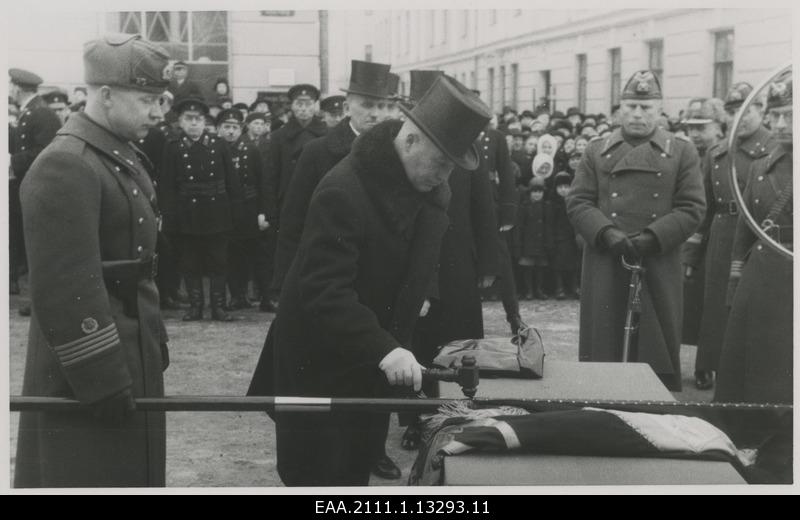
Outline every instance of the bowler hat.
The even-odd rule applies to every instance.
[[[41,77],[34,73],[29,71],[17,68],[9,68],[9,75],[11,82],[22,87],[27,87],[34,88],[39,86],[43,81]]]
[[[313,85],[309,84],[298,84],[291,87],[288,92],[288,96],[290,101],[294,101],[297,97],[302,96],[306,96],[310,97],[317,102],[320,96],[320,92],[318,88]]]
[[[192,110],[200,112],[207,115],[209,111],[208,105],[201,99],[199,97],[189,96],[177,100],[173,107],[174,112],[179,115],[186,111]]]
[[[425,94],[431,87],[438,78],[445,74],[441,71],[437,70],[410,70],[410,85],[409,96],[412,103],[419,102]]]
[[[351,68],[350,83],[347,89],[342,89],[345,93],[381,98],[387,98],[392,96],[394,92],[390,90],[390,65],[379,63],[356,60],[351,60]]]
[[[441,75],[412,110],[401,107],[407,118],[417,126],[439,149],[457,165],[467,170],[475,170],[479,164],[479,155],[474,146],[474,142],[487,125],[491,117],[490,110],[481,100],[453,78]]]
[[[642,70],[634,73],[625,85],[621,95],[621,99],[637,99],[641,100],[662,99],[663,96],[659,80],[655,74],[649,70]]]
[[[84,44],[84,76],[86,84],[116,86],[159,94],[165,90],[169,83],[164,74],[170,56],[159,46],[143,39],[137,34],[110,34]]]

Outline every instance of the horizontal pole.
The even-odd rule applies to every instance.
[[[418,413],[435,412],[440,406],[467,399],[415,398],[331,398],[327,397],[225,396],[169,396],[154,398],[136,398],[137,411],[192,412],[328,412],[413,412]],[[478,407],[513,406],[525,409],[556,410],[569,406],[606,408],[635,407],[643,409],[690,408],[713,410],[730,410],[753,411],[762,410],[791,411],[794,406],[786,404],[684,402],[678,401],[536,399],[477,398],[470,401]],[[10,412],[70,412],[86,410],[87,406],[74,399],[50,397],[10,396]]]

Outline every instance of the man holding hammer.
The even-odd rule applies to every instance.
[[[424,301],[434,286],[441,238],[448,226],[447,207],[450,195],[447,180],[455,165],[468,170],[477,168],[480,160],[472,143],[490,119],[489,109],[476,97],[452,79],[440,78],[413,110],[406,110],[406,121],[386,120],[361,135],[348,155],[323,178],[312,196],[298,250],[285,281],[278,314],[264,349],[274,348],[274,363],[259,363],[250,392],[263,380],[275,377],[275,394],[289,396],[388,397],[391,385],[420,390],[423,370],[410,350],[413,329]],[[375,431],[371,412],[286,413],[276,408],[277,467],[284,484],[291,486],[366,486],[369,482]]]

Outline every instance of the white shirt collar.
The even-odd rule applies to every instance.
[[[348,123],[351,129],[357,137],[358,136],[361,134],[355,128],[352,123],[352,121],[351,119]]]

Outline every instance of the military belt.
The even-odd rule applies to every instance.
[[[774,240],[786,246],[786,245],[791,246],[793,242],[793,225],[781,225],[773,224],[768,228],[764,232]]]
[[[123,303],[123,311],[126,316],[134,318],[138,317],[138,281],[143,280],[152,280],[158,273],[158,254],[154,254],[146,259],[107,261],[102,262],[103,277],[109,294]]]
[[[226,194],[226,187],[224,179],[215,181],[199,183],[183,184],[179,187],[178,192],[179,195],[185,197],[208,197]]]
[[[738,207],[736,201],[729,201],[725,206],[726,211],[727,209],[727,214],[731,216],[736,216],[739,214]]]

